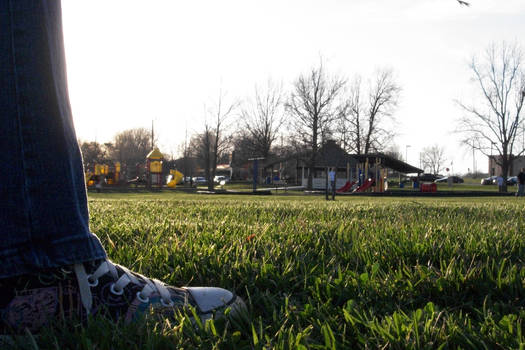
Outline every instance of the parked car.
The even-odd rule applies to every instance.
[[[193,183],[196,184],[206,184],[207,182],[206,178],[202,177],[194,177],[193,179]]]
[[[414,176],[409,179],[412,181],[429,182],[433,182],[437,179],[443,176],[441,175],[437,175],[429,173],[424,173],[419,176],[418,177]]]
[[[228,183],[230,180],[229,176],[228,176],[219,175],[214,177],[214,182],[219,183],[223,181],[226,183]]]
[[[454,183],[464,183],[464,181],[461,177],[457,176],[451,176],[453,184]],[[448,182],[448,178],[450,177],[446,176],[448,177],[443,177],[435,180],[434,182],[439,183],[445,182],[444,183]]]
[[[492,176],[485,178],[481,179],[481,185],[492,185],[496,183],[496,176]]]
[[[481,181],[481,185],[496,185],[497,183],[497,176],[490,176],[492,177],[484,178]],[[507,177],[507,185],[512,186],[517,184],[518,180],[517,181],[517,176]]]
[[[511,176],[513,177],[508,177],[507,180],[507,185],[511,185],[512,186],[517,184],[518,182],[517,176]]]

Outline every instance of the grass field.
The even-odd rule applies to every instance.
[[[525,348],[525,200],[510,198],[343,198],[328,203],[321,197],[285,196],[215,196],[163,193],[159,194],[91,194],[90,203],[92,230],[100,237],[111,259],[132,269],[175,285],[214,285],[234,290],[245,299],[249,308],[248,319],[219,324],[193,325],[182,314],[173,322],[113,326],[106,322],[92,322],[82,329],[60,324],[37,339],[40,348],[121,349],[262,349],[271,348],[286,349],[421,348],[435,349],[460,348],[466,349]]]

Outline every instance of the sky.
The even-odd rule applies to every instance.
[[[388,68],[393,70],[402,91],[395,117],[395,144],[409,163],[418,166],[423,148],[437,144],[445,148],[447,164],[454,173],[465,173],[473,167],[472,151],[460,144],[460,136],[455,132],[458,120],[463,114],[455,101],[474,102],[478,91],[473,83],[468,65],[474,55],[479,55],[492,42],[518,42],[525,50],[525,0],[471,0],[471,7],[460,6],[455,0],[198,0],[189,1],[169,0],[63,0],[62,4],[69,90],[77,136],[81,140],[110,141],[118,131],[139,127],[151,128],[152,119],[161,152],[176,155],[186,136],[202,130],[207,107],[213,105],[222,90],[226,102],[241,101],[252,96],[256,85],[264,86],[268,80],[281,83],[285,92],[289,92],[295,79],[319,63],[321,57],[327,70],[332,74],[351,78],[358,74],[367,80],[379,69]],[[476,170],[487,171],[487,158],[476,153],[474,157]]]

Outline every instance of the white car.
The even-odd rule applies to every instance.
[[[205,177],[194,177],[193,179],[193,183],[198,184],[203,184],[207,183],[207,181]]]
[[[229,177],[227,176],[223,176],[219,175],[214,177],[214,182],[219,183],[223,182],[224,180],[224,184],[225,183],[229,182]]]

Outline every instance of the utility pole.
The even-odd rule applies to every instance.
[[[154,147],[154,120],[152,120],[151,136],[151,148],[153,151]]]
[[[262,157],[257,157],[253,158],[249,158],[248,160],[251,161],[253,161],[253,193],[256,193],[257,189],[258,175],[258,162],[259,160],[263,160],[266,158]]]
[[[472,169],[473,179],[475,175],[474,175],[476,172],[475,158],[475,154],[474,139],[472,142],[472,146],[473,162],[473,171]]]

